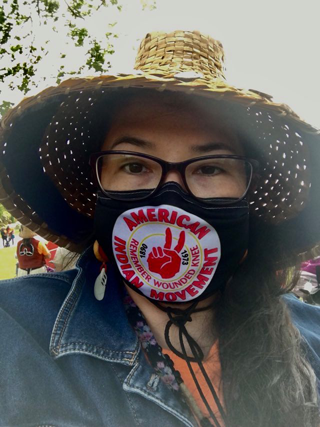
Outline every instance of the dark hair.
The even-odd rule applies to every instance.
[[[274,257],[274,251],[269,251],[268,243],[272,238],[262,227],[251,228],[248,257],[224,292],[217,310],[217,325],[223,384],[223,390],[227,419],[226,427],[319,427],[320,422],[315,374],[303,353],[300,334],[293,324],[287,306],[281,297],[291,289],[293,283],[284,283],[285,271],[279,274]],[[276,251],[281,257],[281,247]]]

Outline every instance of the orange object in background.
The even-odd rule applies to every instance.
[[[47,247],[50,252],[51,258],[46,260],[46,265],[50,268],[54,270],[55,270],[55,265],[52,261],[54,258],[56,254],[57,248],[58,250],[58,245],[54,244],[54,243],[49,241],[46,245]]]

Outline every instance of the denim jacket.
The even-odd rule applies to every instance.
[[[124,310],[122,292],[112,271],[108,271],[108,279],[106,295],[103,301],[96,301],[93,292],[94,281],[99,273],[99,263],[94,259],[90,247],[79,260],[77,269],[62,273],[40,274],[0,282],[0,427],[91,427],[108,426],[112,427],[141,426],[197,426],[196,420],[178,392],[168,389],[155,373],[146,360],[134,332],[129,324]],[[303,334],[305,350],[319,380],[320,378],[320,308],[304,304],[291,295],[287,300],[292,313],[293,321]]]

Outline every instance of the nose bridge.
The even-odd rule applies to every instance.
[[[185,187],[183,175],[183,168],[181,168],[180,163],[166,163],[164,170],[163,181],[163,183],[170,182],[175,182],[185,189]]]

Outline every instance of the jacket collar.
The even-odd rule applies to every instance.
[[[184,400],[178,399],[176,392],[170,392],[166,386],[148,363],[140,363],[143,357],[137,336],[128,321],[123,302],[123,288],[118,285],[119,281],[114,270],[108,264],[108,280],[105,298],[101,301],[97,301],[94,296],[94,282],[99,273],[100,263],[94,258],[92,248],[90,246],[80,258],[77,264],[77,273],[70,290],[57,316],[51,337],[50,348],[51,355],[56,358],[72,354],[86,354],[107,361],[117,363],[131,367],[130,372],[126,378],[123,385],[124,390],[138,394],[155,403],[182,421],[182,423],[190,427],[195,426],[196,422]]]
[[[70,290],[58,314],[52,333],[50,345],[50,353],[55,358],[74,353],[90,355],[108,361],[117,362],[127,365],[132,366],[136,360],[139,349],[138,340],[128,321],[123,304],[122,290],[111,266],[108,266],[108,280],[105,298],[101,301],[97,301],[94,296],[94,282],[99,273],[100,263],[96,260],[91,247],[86,250],[77,263],[77,273]]]

